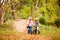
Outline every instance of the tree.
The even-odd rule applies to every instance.
[[[5,4],[7,0],[0,0],[0,24],[2,24],[4,20],[5,10],[4,12],[4,7],[3,7]]]
[[[12,0],[10,1],[12,13],[12,18],[15,19],[15,14],[18,10],[23,9],[23,8],[26,3],[26,1],[24,0],[19,0],[21,1],[17,0]]]
[[[11,2],[11,6],[12,12],[12,18],[15,19],[15,4],[12,0]]]
[[[37,0],[36,5],[36,10],[38,15],[38,19],[40,16],[40,7],[42,4],[41,5],[41,0]]]
[[[40,12],[40,9],[39,11],[40,5],[40,0],[31,0],[31,13],[33,20],[34,18],[34,14],[35,8],[36,6],[36,10],[39,18],[40,14],[39,16]]]
[[[35,1],[31,0],[31,15],[34,20],[34,2]]]

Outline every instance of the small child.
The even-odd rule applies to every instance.
[[[38,20],[39,19],[35,18],[34,26],[35,28],[33,32],[34,34],[38,34],[36,33],[40,34],[40,30],[39,29],[40,25]]]
[[[28,34],[32,34],[32,28],[33,22],[32,17],[29,17],[28,19],[27,26],[27,30]]]

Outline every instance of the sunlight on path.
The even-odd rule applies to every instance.
[[[22,32],[26,31],[26,20],[22,19],[20,20],[14,21],[14,26],[15,30],[19,31],[17,32]]]

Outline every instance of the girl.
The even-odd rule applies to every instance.
[[[33,22],[32,17],[29,17],[28,20],[27,24],[28,34],[32,34],[32,28]]]

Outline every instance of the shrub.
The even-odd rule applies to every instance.
[[[5,24],[1,24],[0,27],[1,28],[7,28],[7,25],[4,23]]]
[[[8,30],[13,29],[12,25],[9,25],[5,23],[4,23],[0,25],[0,29],[10,29]]]
[[[59,28],[60,24],[60,19],[56,19],[55,21],[55,25]]]
[[[54,25],[54,22],[46,22],[46,25],[50,26],[48,25]]]
[[[0,25],[0,34],[5,34],[3,35],[8,34],[12,34],[19,33],[17,31],[13,29],[13,25],[11,21],[7,21],[7,22]]]
[[[40,18],[39,21],[39,23],[44,24],[46,23],[46,20],[44,18]]]

